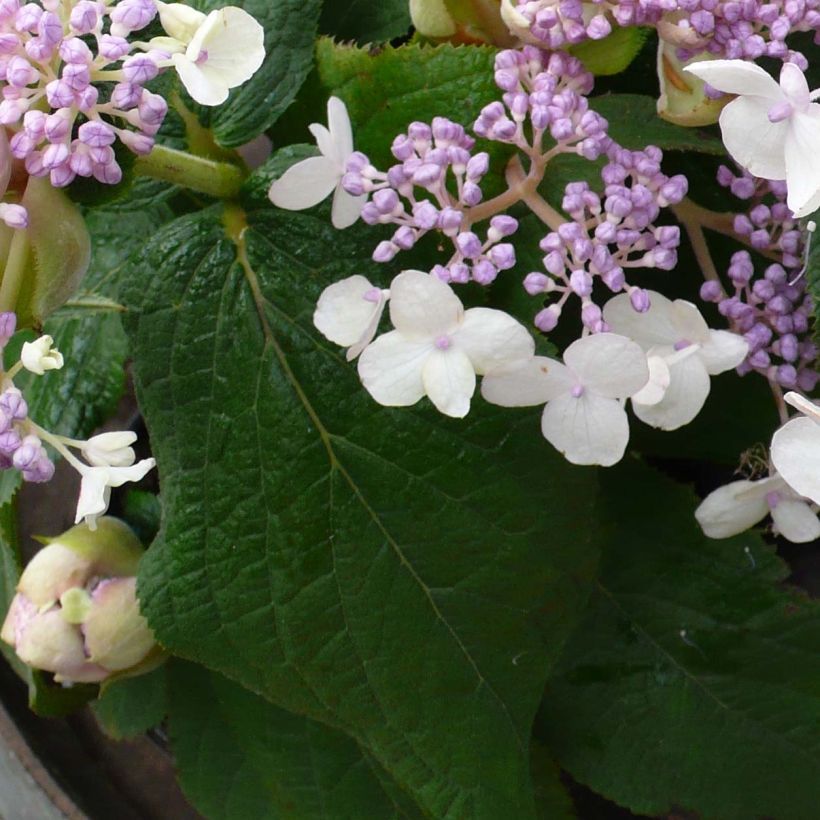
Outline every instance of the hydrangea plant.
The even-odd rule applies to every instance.
[[[112,736],[133,736],[165,721],[183,791],[206,818],[582,818],[590,790],[640,816],[813,818],[818,803],[820,607],[792,585],[783,556],[810,555],[820,540],[820,414],[816,328],[820,254],[815,237],[820,194],[820,4],[815,0],[383,0],[240,0],[226,7],[217,0],[0,0],[0,600],[3,653],[28,685],[33,709],[53,717],[90,704]],[[35,555],[21,510],[45,510],[44,487],[61,471],[72,528],[60,535],[62,506]],[[132,425],[112,421],[122,397],[139,411]]]

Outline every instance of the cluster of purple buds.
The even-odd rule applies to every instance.
[[[465,220],[465,211],[482,200],[480,182],[489,169],[489,156],[484,152],[473,154],[474,140],[466,134],[463,127],[443,117],[436,117],[431,124],[415,122],[410,125],[406,134],[401,134],[394,140],[391,150],[398,162],[385,173],[375,168],[364,154],[355,151],[348,160],[342,186],[347,192],[356,196],[371,194],[371,200],[363,207],[362,218],[369,225],[390,224],[399,226],[391,239],[380,242],[372,257],[379,262],[391,261],[399,251],[411,249],[427,232],[438,231],[453,239],[460,233]]]
[[[556,142],[550,154],[577,153],[592,161],[605,152],[610,143],[605,119],[590,109],[586,96],[593,88],[593,78],[580,61],[562,52],[547,53],[530,45],[522,49],[501,51],[495,59],[495,82],[503,92],[503,101],[496,101],[484,107],[473,127],[479,137],[515,145],[526,152],[544,153],[543,138],[547,133]],[[527,122],[533,132],[528,135]]]
[[[546,253],[543,262],[546,272],[529,273],[523,283],[529,295],[557,293],[560,299],[541,310],[535,317],[535,325],[545,333],[554,329],[568,300],[574,295],[581,300],[581,316],[584,326],[592,332],[607,331],[601,309],[595,301],[593,292],[596,278],[601,280],[609,293],[628,292],[634,309],[644,313],[649,307],[649,296],[643,289],[628,284],[626,277],[629,268],[654,268],[671,271],[676,265],[680,234],[679,227],[655,224],[663,208],[681,201],[687,192],[687,179],[680,175],[668,177],[661,170],[662,151],[654,146],[635,152],[611,145],[609,152],[610,161],[601,172],[605,186],[603,196],[592,191],[587,183],[577,181],[566,186],[562,208],[572,218],[542,239],[540,247]]]
[[[588,39],[597,40],[604,38],[611,32],[613,20],[618,26],[651,25],[656,23],[664,12],[676,10],[677,0],[624,0],[613,2],[606,0],[593,0],[589,3],[578,0],[513,0],[513,11],[504,16],[513,31],[519,36],[526,36],[549,48],[556,48],[579,43]]]
[[[786,188],[784,183],[757,179],[745,172],[736,176],[727,167],[720,167],[718,181],[739,197],[752,201],[748,213],[736,215],[734,222],[735,232],[746,237],[753,248],[777,257],[780,261],[767,265],[762,276],[757,275],[750,252],[743,250],[733,254],[727,273],[734,292],[728,296],[718,282],[708,281],[701,287],[701,298],[717,304],[720,312],[729,319],[732,329],[744,336],[749,345],[749,355],[738,369],[741,374],[756,372],[787,389],[798,388],[806,392],[812,391],[820,378],[815,369],[818,349],[811,337],[812,300],[807,290],[806,277],[802,274],[804,243],[797,221],[785,203]]]
[[[491,219],[486,239],[483,243],[474,231],[463,231],[455,237],[456,254],[446,266],[436,264],[431,273],[447,283],[456,283],[461,284],[473,281],[483,285],[489,285],[494,281],[500,272],[514,267],[516,262],[515,250],[512,244],[500,241],[515,233],[518,228],[518,220],[507,215],[498,215]]]
[[[662,37],[679,46],[678,57],[685,61],[695,54],[705,51],[721,58],[755,60],[761,57],[769,57],[797,63],[804,71],[808,63],[803,54],[791,49],[785,40],[790,34],[800,31],[818,31],[820,27],[820,0],[777,0],[771,3],[758,0],[676,0],[677,12],[674,19],[663,22]]]
[[[11,154],[24,161],[29,175],[48,176],[57,188],[70,184],[77,176],[92,177],[106,184],[116,184],[123,177],[112,147],[117,138],[136,154],[149,153],[168,109],[164,99],[143,87],[160,72],[160,64],[170,56],[158,51],[131,53],[135,47],[124,38],[149,24],[158,11],[153,0],[121,0],[116,5],[98,0],[42,0],[42,5],[14,0],[0,0],[0,77],[3,99],[0,103],[0,126],[21,126],[10,142]],[[99,94],[102,83],[108,86],[105,95]]]

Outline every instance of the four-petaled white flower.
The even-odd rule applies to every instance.
[[[807,543],[820,538],[820,521],[815,510],[789,486],[780,475],[773,475],[758,481],[740,480],[721,487],[709,494],[696,510],[695,516],[706,536],[717,539],[727,538],[746,531],[770,514],[772,519],[775,531],[793,543]]]
[[[530,406],[546,403],[542,417],[542,431],[545,438],[573,464],[611,466],[623,457],[629,438],[629,425],[622,401],[644,388],[649,378],[647,359],[641,348],[628,338],[612,333],[602,333],[579,338],[565,350],[563,363],[542,356],[489,373],[482,382],[482,394],[486,400],[501,406]]]
[[[604,320],[613,332],[623,334],[638,343],[647,353],[653,373],[653,390],[632,397],[633,409],[637,417],[649,425],[665,430],[674,430],[692,421],[702,408],[710,391],[710,377],[738,366],[748,354],[748,343],[740,336],[728,331],[710,330],[697,308],[685,300],[670,301],[659,293],[650,292],[651,307],[642,314],[633,308],[628,295],[622,294],[611,299],[603,309]],[[663,392],[656,388],[666,380],[669,384]],[[664,364],[668,371],[668,380],[663,372]]]
[[[53,346],[53,338],[49,335],[44,335],[32,342],[27,342],[23,344],[21,352],[21,363],[29,371],[38,375],[43,375],[46,371],[59,369],[63,367],[64,361],[63,357],[57,348]]]
[[[351,125],[345,104],[339,98],[331,97],[327,104],[328,127],[315,123],[309,126],[320,151],[320,156],[308,158],[293,165],[278,179],[273,182],[269,191],[269,199],[278,207],[290,210],[301,210],[312,207],[327,198],[330,194],[334,194],[331,215],[332,224],[339,229],[347,228],[356,222],[368,196],[353,196],[342,188],[341,183],[347,161],[354,150]]]
[[[790,392],[785,395],[785,400],[805,415],[790,420],[774,434],[771,449],[772,463],[788,484],[798,493],[820,505],[820,407],[798,393]]]
[[[401,273],[393,280],[390,290],[390,317],[396,329],[381,336],[365,348],[359,359],[358,370],[362,383],[375,400],[384,406],[410,406],[427,395],[440,412],[448,416],[460,418],[468,414],[476,383],[476,374],[482,375],[500,367],[532,358],[534,351],[534,340],[525,327],[502,311],[484,308],[464,309],[461,302],[450,287],[434,276],[412,270]]]
[[[171,60],[186,89],[193,99],[202,105],[217,106],[226,101],[230,90],[249,80],[261,66],[265,58],[264,29],[253,17],[241,8],[230,6],[204,14],[181,4],[158,3],[160,20],[170,38],[157,38],[153,43],[157,48],[171,52]]]
[[[334,343],[348,348],[346,356],[348,361],[355,359],[374,338],[390,292],[373,286],[365,276],[355,275],[330,285],[324,290],[319,299],[313,318],[314,324],[324,336]]]
[[[810,92],[803,72],[794,63],[783,63],[779,84],[759,66],[743,60],[717,60],[690,65],[686,69],[720,91],[738,96],[723,109],[719,118],[724,144],[733,158],[753,176],[771,180],[786,180],[788,192],[787,204],[797,217],[808,215],[820,206],[820,105],[812,101],[820,92]]]
[[[120,486],[128,482],[139,482],[157,463],[150,457],[130,466],[121,467],[109,466],[84,466],[79,470],[82,476],[80,493],[76,510],[75,523],[85,520],[91,530],[96,529],[96,519],[108,509],[111,488]]]

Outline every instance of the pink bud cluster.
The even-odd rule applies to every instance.
[[[819,350],[812,338],[813,301],[807,290],[807,279],[802,274],[804,243],[798,223],[785,203],[786,183],[757,179],[746,172],[736,175],[726,167],[720,167],[717,180],[740,198],[750,200],[749,212],[735,216],[734,224],[735,232],[746,237],[753,248],[779,260],[766,266],[762,276],[758,274],[751,254],[744,250],[733,253],[727,272],[733,291],[729,296],[718,282],[706,281],[701,289],[701,299],[716,303],[721,313],[729,319],[732,329],[743,335],[749,345],[749,355],[738,369],[741,374],[757,372],[786,389],[798,388],[810,393],[820,379],[815,366]]]
[[[649,307],[649,297],[645,291],[628,283],[626,278],[629,268],[654,268],[671,271],[676,265],[680,234],[679,227],[656,224],[663,208],[681,201],[687,192],[687,180],[682,176],[667,177],[661,170],[662,151],[654,146],[634,152],[612,145],[608,152],[610,161],[601,173],[605,188],[602,196],[591,190],[587,183],[575,182],[566,186],[562,208],[572,218],[541,240],[540,247],[546,253],[543,262],[546,272],[532,272],[524,279],[524,288],[532,295],[557,293],[558,300],[542,309],[535,317],[535,325],[545,333],[555,328],[569,299],[574,296],[580,298],[582,323],[592,333],[608,330],[593,294],[596,279],[601,281],[609,293],[628,292],[634,309],[644,313]]]
[[[51,183],[58,187],[69,185],[76,177],[93,177],[102,183],[117,184],[123,175],[112,148],[117,139],[137,154],[149,153],[168,109],[164,99],[143,87],[159,73],[162,61],[170,56],[160,51],[131,54],[135,47],[125,37],[149,24],[156,14],[154,0],[122,0],[115,4],[94,0],[42,0],[42,4],[22,4],[21,0],[0,0],[0,77],[3,99],[0,103],[0,125],[19,128],[9,143],[13,155],[24,162],[29,175],[50,177]]]

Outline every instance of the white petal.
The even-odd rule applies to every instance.
[[[357,221],[367,200],[367,195],[355,196],[350,194],[338,184],[334,194],[331,215],[331,221],[334,227],[341,230],[348,228]]]
[[[269,197],[272,203],[278,207],[290,210],[300,210],[312,207],[328,197],[339,182],[339,176],[335,165],[323,155],[306,159],[296,163],[286,170],[282,176],[273,182],[269,190]]]
[[[327,110],[329,131],[341,161],[345,162],[352,152],[354,148],[351,124],[347,109],[343,101],[333,95],[328,101]]]
[[[75,523],[79,523],[85,518],[91,529],[96,529],[96,518],[107,510],[110,493],[108,481],[108,468],[102,467],[92,467],[82,472],[81,488],[76,510]]]
[[[709,340],[701,346],[698,354],[704,363],[709,374],[716,375],[736,367],[745,359],[748,353],[748,344],[744,338],[732,332],[719,330],[711,330],[709,334]]]
[[[806,108],[810,101],[810,91],[805,76],[798,66],[792,63],[784,63],[781,69],[779,83],[783,92],[787,99],[791,102],[795,109],[802,110]]]
[[[797,494],[810,499],[814,502],[820,504],[820,425],[816,424],[809,418],[801,417],[788,422],[774,434],[771,449],[771,456],[773,464],[782,477]]]
[[[454,343],[469,356],[476,373],[480,375],[533,357],[535,348],[533,337],[521,323],[503,311],[485,308],[473,308],[466,311],[462,322],[453,336]]]
[[[647,356],[647,363],[649,370],[649,380],[643,388],[632,396],[633,401],[646,405],[653,405],[659,403],[663,398],[671,380],[670,370],[664,357],[660,355],[653,355],[653,351],[660,348],[652,348]]]
[[[820,423],[820,407],[816,404],[800,394],[793,391],[785,393],[784,399],[787,403],[794,407],[817,423]]]
[[[786,499],[781,501],[770,511],[776,531],[785,538],[793,543],[808,543],[820,538],[820,521],[809,505],[803,501]]]
[[[374,314],[380,314],[384,304],[383,294],[375,303],[364,298],[366,294],[374,292],[374,287],[364,276],[355,275],[328,286],[321,294],[313,317],[314,324],[321,333],[332,342],[344,347],[349,347],[357,343],[367,331],[373,320]]]
[[[649,372],[646,356],[640,346],[630,339],[614,333],[601,333],[587,336],[573,342],[564,353],[564,363],[577,378],[579,383],[591,392],[607,398],[626,398],[638,392],[649,381]]]
[[[786,178],[788,193],[787,204],[797,217],[807,216],[820,206],[820,105],[812,104],[806,112],[795,112],[789,121],[790,126],[785,141],[785,154]]]
[[[208,106],[218,106],[227,99],[229,92],[227,84],[218,78],[206,75],[197,65],[184,54],[172,54],[173,63],[182,82],[191,97],[198,103]]]
[[[679,339],[675,324],[676,318],[673,303],[661,294],[651,291],[649,293],[651,305],[648,311],[640,313],[634,309],[627,294],[621,294],[610,299],[604,307],[603,314],[604,321],[608,324],[613,332],[628,337],[640,345],[646,350],[659,345],[674,345]]]
[[[322,155],[333,162],[336,167],[342,172],[342,167],[343,163],[341,162],[329,131],[325,126],[317,123],[313,123],[308,126],[309,130],[313,136]]]
[[[742,480],[721,487],[709,494],[696,509],[695,517],[707,537],[718,539],[731,537],[747,530],[765,518],[769,510],[766,500],[767,487],[760,486],[762,482]]]
[[[542,418],[542,432],[546,439],[572,463],[582,465],[597,464],[610,467],[622,458],[628,442],[629,432],[627,415],[620,401],[587,393],[578,398],[566,393],[547,403]]]
[[[96,435],[86,441],[81,451],[85,459],[94,466],[114,466],[121,467],[133,465],[135,459],[135,454],[132,446],[137,439],[137,435],[129,431],[117,431]]]
[[[119,487],[126,483],[139,481],[152,469],[156,466],[156,461],[152,458],[144,459],[130,466],[122,467],[112,467],[108,468],[108,485],[111,487]]]
[[[238,86],[250,79],[260,67],[265,58],[264,29],[255,18],[241,8],[230,6],[211,12],[193,37],[186,52],[189,59],[195,62],[202,54],[207,53],[200,65],[203,71],[211,77],[217,78],[229,88]]]
[[[673,324],[678,337],[677,341],[687,341],[694,344],[703,344],[709,342],[709,328],[698,308],[691,302],[681,299],[677,299],[672,303],[673,319]]]
[[[775,101],[782,99],[783,95],[779,85],[765,70],[753,63],[743,60],[715,60],[686,66],[684,70],[696,75],[713,87],[725,93],[763,96],[771,98]]]
[[[427,358],[434,348],[428,343],[412,341],[407,339],[397,331],[393,331],[379,337],[363,351],[358,363],[358,372],[363,385],[377,402],[385,406],[410,406],[420,400],[425,394],[422,378],[422,371]]]
[[[574,383],[573,376],[562,363],[545,357],[537,356],[531,359],[507,367],[494,370],[487,374],[482,381],[481,394],[488,402],[505,407],[518,407],[539,405],[570,391]]]
[[[474,392],[476,383],[475,372],[469,359],[465,353],[455,346],[445,351],[434,349],[425,362],[422,375],[425,392],[437,409],[445,415],[462,419],[469,412],[471,399]]]
[[[672,360],[670,367],[670,384],[662,400],[656,404],[648,406],[638,403],[633,398],[633,410],[638,418],[651,426],[665,430],[674,430],[692,421],[702,409],[710,389],[710,379],[704,364],[698,355],[692,355],[682,359]]]
[[[781,180],[786,177],[786,165],[784,155],[786,136],[789,130],[789,119],[774,123],[769,121],[768,114],[774,103],[771,99],[756,96],[752,97],[742,96],[729,103],[722,111],[719,120],[724,144],[735,161],[754,175],[766,179]]]
[[[162,27],[170,37],[186,44],[189,43],[200,27],[205,23],[206,15],[182,3],[167,4],[163,2],[156,2]]]
[[[411,270],[400,273],[391,283],[390,316],[394,325],[407,339],[419,341],[425,340],[431,341],[439,336],[454,332],[457,328],[463,316],[462,304],[451,288],[436,277],[419,271]]]

